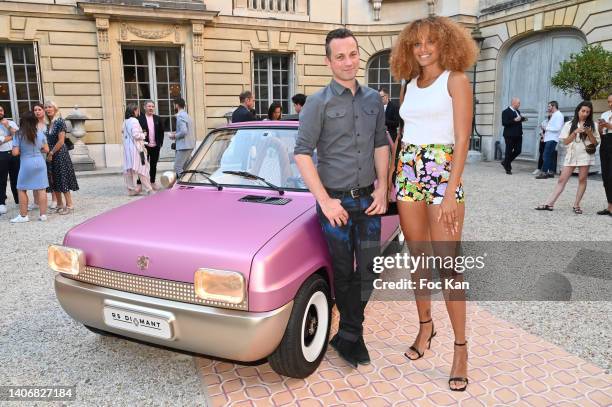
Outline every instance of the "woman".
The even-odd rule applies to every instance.
[[[600,141],[600,136],[593,120],[593,107],[591,102],[583,101],[576,107],[574,116],[572,120],[565,123],[559,138],[561,143],[566,146],[566,153],[562,171],[556,186],[546,203],[538,206],[534,209],[552,211],[556,201],[564,189],[575,168],[578,167],[579,173],[579,183],[573,207],[574,214],[583,214],[580,203],[586,189],[589,166],[594,164],[595,160],[595,154],[589,154],[586,150],[588,144],[592,144],[597,145]]]
[[[66,125],[64,120],[61,116],[57,105],[52,101],[45,101],[44,108],[46,114],[47,134],[47,140],[49,144],[50,150],[47,156],[47,160],[50,164],[50,172],[51,178],[50,187],[51,191],[55,196],[57,203],[57,212],[61,215],[66,215],[72,213],[74,209],[72,197],[70,191],[77,191],[79,188],[74,170],[67,147],[65,146],[66,132]],[[62,199],[63,194],[64,203]]]
[[[274,102],[269,106],[268,113],[268,120],[281,120],[282,114],[282,105],[278,102]]]
[[[415,256],[423,254],[441,256],[456,255],[455,247],[461,238],[464,216],[464,195],[461,180],[468,149],[472,118],[472,99],[471,86],[464,71],[475,63],[477,52],[476,45],[464,28],[444,17],[431,17],[415,21],[402,30],[391,54],[391,69],[394,77],[409,79],[399,114],[404,121],[399,158],[397,163],[395,184],[401,227],[410,252]],[[449,388],[454,391],[464,391],[467,387],[466,311],[465,298],[462,290],[444,292],[448,314],[450,318],[455,338],[454,356],[450,373]],[[412,360],[420,359],[436,334],[431,315],[431,300],[429,292],[421,290],[415,293],[420,326],[419,332],[412,346],[406,351],[405,356]],[[417,281],[430,275],[430,270],[420,268],[413,274]],[[454,274],[455,281],[460,281],[462,276]]]
[[[140,113],[140,109],[136,103],[129,103],[126,110],[123,126],[124,164],[123,168],[124,172],[124,177],[128,191],[128,195],[132,196],[140,194],[141,190],[137,185],[137,179],[139,179],[146,194],[149,194],[152,190],[149,175],[149,166],[148,157],[146,156],[144,139],[145,135],[138,120]]]
[[[32,110],[34,115],[38,122],[37,126],[37,130],[43,132],[43,136],[45,134],[47,126],[45,116],[44,105],[40,103],[34,103]],[[39,208],[38,196],[35,192],[33,195],[34,199],[34,203],[28,205],[28,211]],[[48,206],[48,210],[54,210],[57,208],[57,204],[55,195],[51,193],[52,202]],[[48,176],[50,177],[49,170],[50,172],[50,166],[48,169]],[[51,192],[49,187],[46,192]]]
[[[20,122],[20,130],[13,144],[12,154],[16,156],[20,155],[20,167],[17,181],[17,185],[19,196],[19,206],[20,214],[11,220],[12,223],[20,223],[29,221],[28,212],[28,201],[27,190],[34,190],[34,196],[38,198],[40,214],[38,220],[43,221],[47,220],[46,212],[47,204],[46,189],[48,185],[47,170],[45,159],[42,155],[49,152],[49,147],[47,143],[44,130],[37,130],[37,120],[32,112],[27,112],[22,115]]]

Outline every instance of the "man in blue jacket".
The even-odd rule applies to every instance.
[[[195,135],[192,120],[185,110],[185,101],[181,98],[177,98],[174,103],[176,112],[176,133],[170,137],[176,140],[176,151],[174,165],[174,169],[177,175],[180,175],[185,169],[185,165],[189,159],[195,147]]]

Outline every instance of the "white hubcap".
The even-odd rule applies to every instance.
[[[327,299],[324,293],[318,291],[312,295],[305,309],[301,326],[301,349],[305,359],[309,362],[313,362],[318,358],[324,346],[328,327],[329,326],[328,303]],[[316,312],[316,319],[314,320],[308,316],[312,307]],[[304,337],[308,330],[309,339],[307,344]]]

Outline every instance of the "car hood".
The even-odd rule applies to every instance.
[[[179,186],[119,207],[91,219],[69,231],[64,240],[64,245],[85,250],[86,265],[133,274],[192,283],[195,270],[203,267],[224,270],[240,271],[248,280],[253,257],[269,240],[295,219],[314,205],[314,199],[309,193],[289,192],[284,195],[292,201],[284,205],[277,205],[238,201],[247,195],[279,197],[278,193],[266,190],[226,189],[219,191],[210,187]],[[137,260],[143,256],[149,257],[148,267],[142,270]]]

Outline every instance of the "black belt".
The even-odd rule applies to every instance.
[[[354,199],[364,196],[370,195],[374,190],[374,185],[369,186],[360,188],[356,188],[348,190],[338,190],[326,189],[330,197],[339,199],[344,197],[349,196]]]

